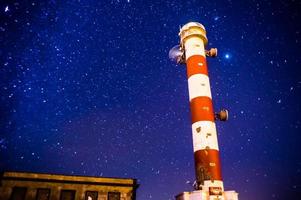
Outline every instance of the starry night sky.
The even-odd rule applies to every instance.
[[[229,110],[230,118],[227,123],[217,122],[223,177],[226,190],[235,189],[243,200],[291,199],[301,192],[301,158],[300,154],[301,124],[301,22],[301,1],[287,1],[197,1],[153,1],[121,0],[53,1],[0,1],[0,8],[0,152],[0,170],[28,171],[77,175],[137,178],[141,185],[138,190],[138,199],[168,200],[180,192],[191,190],[194,179],[194,171],[191,126],[186,70],[184,65],[179,66],[169,60],[168,50],[179,43],[179,26],[191,21],[201,22],[206,28],[210,47],[217,47],[219,51],[218,58],[207,58],[215,111],[225,108]]]

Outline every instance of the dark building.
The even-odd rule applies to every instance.
[[[96,177],[72,176],[47,174],[12,172],[4,172],[1,177],[0,194],[0,200],[136,200],[136,190],[138,186],[135,179],[112,178]]]

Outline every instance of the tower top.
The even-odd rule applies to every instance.
[[[179,37],[180,35],[180,45],[184,50],[184,44],[186,40],[187,39],[193,36],[195,37],[199,37],[203,40],[205,45],[208,43],[208,40],[206,36],[206,31],[205,27],[201,24],[197,22],[190,22],[184,25],[184,26],[180,28]]]

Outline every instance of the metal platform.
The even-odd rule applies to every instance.
[[[209,192],[202,190],[194,190],[196,191],[185,192],[178,194],[176,197],[175,196],[176,200],[238,200],[238,193],[234,191],[226,191],[221,195],[210,195]]]

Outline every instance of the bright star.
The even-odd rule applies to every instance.
[[[7,5],[5,8],[5,12],[8,12],[9,11],[9,7]]]
[[[230,55],[231,54],[227,53],[223,56],[227,59],[230,59]]]

